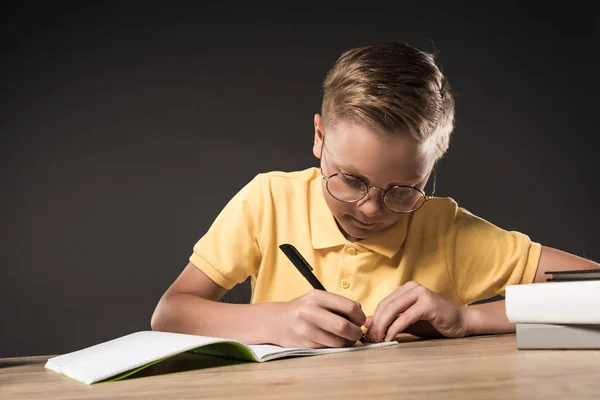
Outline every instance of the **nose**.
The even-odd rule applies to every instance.
[[[378,215],[383,212],[385,206],[383,203],[383,195],[382,197],[383,190],[379,188],[375,187],[369,187],[367,195],[359,202],[358,207],[361,212],[366,216],[372,217]],[[371,190],[378,190],[378,193],[371,195]]]

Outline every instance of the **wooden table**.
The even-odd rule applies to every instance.
[[[136,398],[170,400],[190,398],[241,399],[294,399],[307,398],[330,399],[382,399],[417,398],[422,400],[438,398],[449,399],[565,399],[570,400],[583,398],[600,399],[600,351],[592,350],[545,351],[541,350],[517,350],[515,335],[500,335],[458,339],[420,340],[410,337],[400,337],[401,344],[395,347],[348,353],[278,360],[262,364],[248,363],[191,354],[182,355],[154,366],[132,379],[86,386],[43,368],[48,356],[0,359],[0,399],[97,399]]]

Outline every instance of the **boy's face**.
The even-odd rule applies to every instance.
[[[342,120],[323,130],[321,116],[317,113],[314,118],[315,134],[313,150],[314,155],[321,160],[322,173],[326,177],[342,172],[362,178],[368,185],[386,189],[395,185],[409,185],[423,190],[435,161],[434,155],[430,152],[421,152],[412,138],[407,134],[386,137],[363,126],[352,122]],[[326,201],[340,228],[348,240],[353,241],[367,238],[391,226],[410,215],[394,212],[383,205],[382,192],[376,189],[370,189],[366,197],[356,203],[345,203],[332,197],[323,180],[323,192]]]

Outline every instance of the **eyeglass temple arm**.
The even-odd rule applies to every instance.
[[[436,168],[437,164],[434,164],[432,175],[433,173],[433,177],[432,192],[431,196],[428,197],[431,198],[434,196],[436,189]]]

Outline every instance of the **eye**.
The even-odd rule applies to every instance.
[[[357,178],[350,175],[342,174],[341,177],[346,185],[355,189],[360,189],[364,187],[365,185],[363,181]]]
[[[386,193],[386,195],[390,201],[397,202],[409,202],[414,201],[416,197],[420,195],[420,192],[413,188],[407,187],[394,187]]]

